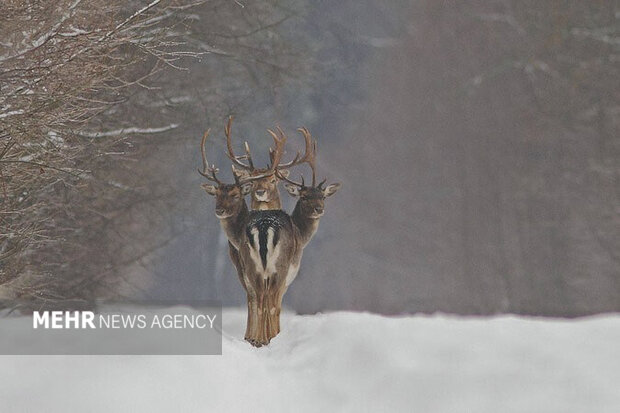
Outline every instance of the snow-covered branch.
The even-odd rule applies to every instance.
[[[110,131],[100,132],[78,131],[77,134],[84,137],[93,138],[109,137],[114,136],[118,136],[130,134],[152,134],[164,132],[175,129],[180,125],[177,124],[171,124],[166,126],[151,128],[129,127]]]

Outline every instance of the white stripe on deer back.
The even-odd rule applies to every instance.
[[[267,251],[266,258],[267,256],[266,265],[266,269],[263,274],[263,278],[265,279],[275,274],[277,270],[276,269],[276,265],[278,258],[280,254],[280,243],[274,244],[274,240],[275,232],[274,228],[269,228],[267,231]]]
[[[260,250],[259,252],[260,247],[259,242],[259,232],[258,228],[254,227],[251,230],[252,240],[249,240],[249,250],[250,256],[254,263],[255,267],[258,272],[262,271],[262,264],[260,256]]]

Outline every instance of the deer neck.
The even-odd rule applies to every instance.
[[[300,237],[300,244],[304,247],[306,246],[318,229],[320,218],[312,218],[302,212],[300,205],[301,201],[298,201],[295,207],[291,216],[293,222],[299,231]]]
[[[220,223],[222,228],[226,235],[230,243],[238,250],[243,234],[243,232],[249,216],[249,212],[245,200],[243,203],[240,209],[238,214],[232,216],[227,218],[220,219]]]

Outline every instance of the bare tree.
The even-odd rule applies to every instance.
[[[282,41],[274,35],[276,26],[290,18],[292,11],[266,1],[247,5],[226,1],[201,2],[156,0],[100,3],[92,0],[60,0],[48,2],[3,2],[0,8],[0,176],[2,204],[0,212],[0,298],[22,298],[44,305],[116,295],[120,284],[128,286],[142,283],[136,274],[148,267],[150,257],[185,231],[185,225],[170,221],[170,211],[178,207],[179,189],[171,162],[197,126],[218,113],[226,113],[246,99],[251,82],[278,83],[300,59],[278,58],[273,45]],[[281,57],[290,49],[279,47]]]
[[[43,2],[4,1],[0,7],[0,176],[2,191],[0,242],[0,283],[3,295],[52,300],[85,296],[74,292],[74,284],[83,285],[83,279],[64,280],[56,276],[57,270],[80,260],[80,254],[69,256],[61,254],[59,247],[71,237],[80,244],[75,236],[96,229],[88,226],[88,210],[95,210],[104,197],[97,199],[96,192],[116,183],[97,174],[96,169],[112,153],[123,151],[125,135],[108,130],[103,133],[86,132],[103,113],[127,101],[136,88],[148,88],[147,81],[166,67],[174,67],[180,58],[200,56],[196,51],[185,50],[177,28],[182,22],[180,15],[192,5],[156,0],[147,3],[114,1],[105,3],[83,0]],[[157,132],[175,127],[168,125],[127,131],[137,133]]]

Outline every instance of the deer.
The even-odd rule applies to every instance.
[[[316,140],[313,144],[308,130],[302,127],[307,149],[303,158],[299,154],[294,158],[309,164],[312,169],[312,187],[306,187],[302,178],[302,183],[298,184],[284,177],[277,168],[284,150],[286,135],[278,128],[278,134],[270,132],[277,146],[271,152],[271,166],[275,171],[269,170],[259,175],[240,177],[233,168],[235,184],[224,184],[215,176],[218,171],[215,165],[209,166],[205,152],[205,143],[208,132],[203,136],[201,147],[203,162],[203,171],[198,171],[205,177],[218,185],[202,184],[207,193],[216,197],[216,214],[229,240],[229,253],[248,298],[248,315],[245,339],[256,347],[265,345],[280,332],[280,316],[282,299],[288,287],[297,275],[303,251],[318,228],[318,221],[323,214],[325,198],[336,192],[341,184],[333,184],[323,188],[324,180],[317,186],[315,168]],[[253,179],[261,179],[268,174],[275,174],[289,182],[286,189],[291,195],[300,196],[293,213],[289,215],[280,209],[249,211],[242,195],[250,193]]]
[[[291,216],[280,210],[263,210],[251,211],[246,230],[248,244],[240,249],[243,259],[247,278],[257,294],[256,308],[258,312],[257,323],[248,330],[256,346],[267,344],[280,332],[280,316],[283,297],[289,286],[297,276],[304,249],[318,229],[319,221],[324,213],[325,199],[335,193],[341,185],[336,183],[325,186],[326,179],[316,185],[316,149],[317,145],[306,128],[298,129],[304,137],[307,149],[303,158],[296,157],[309,165],[312,171],[312,186],[305,186],[302,174],[302,183],[293,182],[276,170],[280,179],[287,181],[285,187],[290,194],[299,198]],[[286,140],[283,132],[280,140]]]
[[[282,208],[278,185],[282,176],[288,176],[289,169],[306,161],[311,149],[311,141],[306,139],[305,153],[302,157],[299,150],[293,160],[286,163],[278,164],[278,159],[274,159],[278,154],[276,149],[269,148],[270,164],[265,168],[259,168],[255,167],[247,140],[244,144],[245,154],[238,156],[235,155],[233,148],[231,132],[233,117],[230,115],[225,131],[227,151],[227,156],[233,163],[233,173],[243,179],[252,177],[251,203],[250,208],[253,210],[278,210]],[[282,140],[286,141],[286,136],[280,127],[276,127],[276,132],[268,128],[268,132],[274,140]]]
[[[229,255],[237,272],[239,279],[247,294],[248,306],[255,302],[255,295],[244,276],[244,270],[243,263],[239,256],[239,249],[245,240],[244,230],[249,218],[249,211],[244,197],[252,191],[252,179],[263,179],[265,175],[259,174],[242,178],[233,171],[234,183],[230,184],[223,183],[217,176],[219,169],[213,164],[209,164],[206,155],[206,142],[211,129],[208,129],[203,135],[201,143],[202,170],[198,169],[199,174],[216,184],[204,183],[200,186],[210,195],[214,196],[216,200],[215,213],[220,222],[221,226],[229,241]],[[274,151],[274,158],[277,163],[283,151],[284,141],[276,141],[276,154]],[[248,308],[248,328],[257,322],[249,319],[250,315],[256,314],[256,311],[252,311]],[[246,340],[250,335],[246,330]]]

